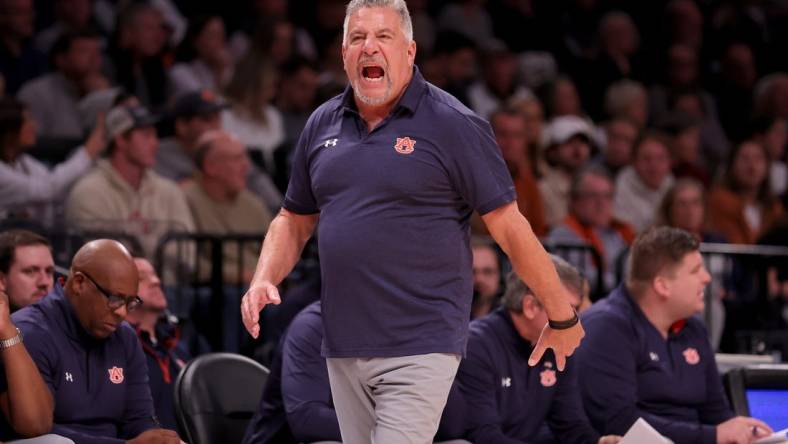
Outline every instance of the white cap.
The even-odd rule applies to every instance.
[[[594,143],[594,133],[592,128],[588,121],[580,117],[571,115],[557,117],[551,120],[545,130],[547,136],[548,146],[552,146],[565,143],[573,137],[579,135],[588,139],[589,143]]]

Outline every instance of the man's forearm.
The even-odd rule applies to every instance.
[[[49,432],[52,427],[53,413],[53,403],[52,396],[39,371],[23,344],[17,344],[0,352],[6,374],[8,390],[6,394],[8,404],[7,415],[10,423],[16,432],[27,437],[35,436]]]
[[[317,216],[311,217],[299,216],[283,210],[275,218],[270,225],[263,244],[255,272],[252,280],[251,287],[266,281],[277,285],[285,278],[299,260],[301,253],[313,230],[317,220]]]
[[[492,235],[510,259],[514,270],[528,285],[542,304],[550,319],[557,320],[565,320],[571,318],[574,314],[568,299],[551,260],[544,248],[533,232],[528,222],[517,209],[516,204],[511,204],[483,216]]]

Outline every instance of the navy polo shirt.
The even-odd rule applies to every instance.
[[[467,356],[461,363],[441,421],[440,439],[465,438],[476,444],[511,444],[529,442],[551,441],[554,436],[559,443],[578,444],[594,444],[600,439],[584,413],[578,386],[575,358],[569,358],[563,372],[558,372],[552,350],[548,350],[536,366],[530,367],[527,362],[534,347],[516,331],[509,312],[500,308],[489,315],[471,322]]]
[[[311,116],[299,140],[284,208],[298,214],[320,214],[317,235],[321,259],[323,315],[326,330],[322,351],[326,357],[382,357],[434,353],[464,353],[472,293],[471,254],[469,246],[469,219],[473,210],[484,214],[516,199],[514,188],[489,124],[447,93],[426,82],[415,67],[412,79],[391,114],[370,132],[358,113],[351,88],[320,106]]]
[[[682,327],[672,329],[666,340],[647,318],[622,285],[583,314],[582,320],[586,335],[575,355],[579,366],[580,382],[585,408],[594,426],[602,433],[623,435],[639,417],[643,417],[658,431],[678,444],[693,443],[716,444],[716,425],[729,419],[733,416],[726,399],[705,328],[697,318],[689,318]]]
[[[60,286],[56,285],[52,293],[33,305],[23,308],[12,315],[13,322],[22,331],[25,346],[53,395],[55,407],[53,433],[67,437],[79,443],[96,444],[121,444],[147,430],[157,427],[150,391],[145,357],[134,330],[125,322],[107,338],[102,340],[94,338],[83,329]],[[5,374],[0,370],[0,392],[7,390]]]

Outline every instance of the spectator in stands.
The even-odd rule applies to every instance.
[[[662,123],[661,128],[669,137],[672,161],[672,173],[675,178],[689,177],[699,181],[707,188],[711,182],[711,175],[707,167],[701,151],[701,135],[702,121],[691,115],[681,112],[676,112],[667,117]]]
[[[217,15],[197,17],[190,20],[188,30],[176,53],[177,62],[169,71],[170,97],[176,97],[187,92],[202,90],[222,91],[232,77],[233,69],[233,60],[226,42],[226,35],[224,23],[221,17]]]
[[[727,241],[722,235],[710,230],[706,214],[707,203],[703,184],[693,178],[684,178],[677,180],[665,195],[658,208],[656,225],[666,225],[684,230],[692,234],[700,242],[709,242],[718,243]]]
[[[462,0],[458,2],[446,4],[442,9],[438,17],[439,30],[450,31],[459,33],[473,41],[478,48],[486,47],[494,38],[491,18],[488,11],[484,7],[484,3],[477,0]]]
[[[628,224],[614,218],[613,213],[614,183],[606,171],[599,167],[592,166],[581,171],[574,177],[570,191],[569,213],[563,221],[552,229],[546,239],[548,243],[588,244],[598,254],[599,260],[587,253],[577,258],[581,263],[574,264],[586,274],[593,289],[603,288],[606,293],[617,285],[617,265],[622,253],[624,253],[635,238],[635,230]],[[600,271],[603,279],[601,288],[597,278]]]
[[[473,40],[460,33],[451,31],[443,31],[436,36],[435,51],[435,63],[438,67],[444,80],[439,86],[454,96],[464,104],[468,105],[467,89],[476,79],[478,68],[478,50]]]
[[[772,433],[768,425],[754,418],[735,417],[728,406],[706,331],[701,321],[693,316],[704,309],[704,289],[710,281],[695,237],[682,230],[666,227],[651,228],[636,239],[630,252],[625,284],[582,314],[587,336],[575,355],[585,408],[595,428],[601,433],[625,433],[640,416],[657,430],[677,444],[702,443],[752,443],[757,439]],[[611,344],[616,344],[620,353],[616,359],[610,359],[608,352]]]
[[[264,389],[259,410],[250,422],[243,443],[248,444],[268,444],[306,442],[341,442],[340,431],[332,399],[325,359],[321,356],[320,345],[323,339],[323,328],[321,314],[321,302],[311,303],[294,318],[280,344],[274,357],[272,368]]]
[[[5,92],[11,95],[15,94],[23,83],[45,73],[47,66],[46,56],[35,48],[31,40],[34,34],[34,23],[35,13],[33,0],[0,0],[0,71],[5,79]]]
[[[640,130],[645,128],[649,119],[649,108],[648,95],[645,89],[641,83],[627,79],[623,79],[612,84],[606,89],[604,100],[604,106],[606,114],[612,119],[623,119],[631,121]]]
[[[175,183],[160,176],[151,169],[155,162],[158,140],[154,124],[156,120],[145,108],[121,105],[111,109],[106,118],[106,132],[111,144],[109,159],[100,161],[96,169],[76,183],[66,201],[66,223],[71,227],[90,230],[124,231],[137,237],[146,255],[152,257],[160,237],[169,231],[181,231],[190,232],[194,230],[194,223],[182,192]]]
[[[769,156],[770,165],[769,178],[772,191],[776,196],[782,196],[788,187],[788,169],[785,162],[785,147],[788,140],[788,122],[784,119],[764,116],[755,119],[752,130],[753,139],[765,147]]]
[[[614,180],[622,169],[631,163],[633,146],[638,136],[638,129],[635,123],[631,120],[624,118],[615,118],[606,122],[603,126],[605,141],[602,151],[592,160],[592,164],[600,166],[605,169]]]
[[[519,82],[517,59],[503,44],[499,42],[499,47],[488,49],[483,55],[482,60],[483,74],[481,79],[470,86],[467,92],[470,107],[479,115],[487,119],[494,111],[511,99],[522,99],[531,95],[530,91]]]
[[[788,121],[788,73],[780,72],[768,75],[760,79],[755,86],[754,91],[754,114],[757,116],[765,116],[781,118]]]
[[[769,158],[764,146],[754,141],[745,141],[736,146],[730,156],[723,180],[712,189],[709,198],[709,219],[712,227],[726,238],[729,242],[739,244],[754,244],[761,234],[766,232],[779,217],[783,209],[781,204],[772,192],[769,179]]]
[[[140,306],[137,271],[131,256],[122,245],[114,241],[103,239],[88,243],[77,252],[71,264],[70,275],[64,287],[58,287],[43,300],[16,312],[11,318],[21,331],[26,345],[54,400],[54,422],[52,432],[82,443],[102,443],[120,440],[135,444],[153,442],[179,444],[177,432],[159,428],[155,418],[142,348],[132,328],[123,321],[129,313]]]
[[[570,357],[563,372],[557,372],[554,356],[549,351],[535,367],[527,364],[527,357],[548,322],[547,315],[529,287],[511,272],[506,280],[506,291],[502,300],[503,306],[488,316],[471,322],[466,356],[461,363],[442,418],[440,438],[465,438],[474,443],[506,443],[539,442],[547,425],[558,442],[613,444],[621,439],[616,436],[601,437],[591,426],[583,408],[577,384],[577,361]],[[581,302],[583,279],[579,272],[560,258],[551,256],[560,280],[571,296],[571,302],[577,310]]]
[[[93,1],[89,0],[55,0],[53,5],[55,18],[55,22],[45,29],[37,33],[35,40],[36,47],[44,54],[48,54],[57,40],[61,38],[64,34],[78,32],[76,33],[98,28],[93,21]]]
[[[166,41],[162,16],[158,9],[147,3],[131,3],[118,15],[117,41],[112,53],[116,82],[126,90],[137,97],[144,106],[157,110],[163,106],[167,98],[166,93],[167,80],[165,71],[166,67],[163,57]]]
[[[485,316],[498,307],[500,297],[502,292],[501,283],[501,277],[502,271],[500,261],[500,257],[494,246],[491,242],[475,239],[471,244],[473,259],[473,270],[474,292],[471,310],[471,320]]]
[[[582,104],[576,87],[572,79],[566,76],[560,76],[552,82],[545,84],[539,91],[540,96],[546,108],[547,114],[550,118],[565,116],[574,116],[584,118],[585,114],[582,108]]]
[[[55,43],[50,54],[55,71],[27,82],[21,87],[17,96],[19,100],[26,104],[38,126],[38,137],[81,140],[84,134],[78,106],[81,99],[88,94],[96,90],[105,89],[110,85],[101,72],[102,59],[99,36],[89,31],[65,33]]]
[[[257,234],[264,235],[273,217],[271,213],[246,187],[246,179],[250,164],[245,148],[237,139],[224,131],[211,131],[206,133],[198,140],[195,161],[200,173],[183,184],[183,189],[198,232],[218,235],[247,234]],[[227,244],[224,253],[224,270],[225,282],[236,283],[251,281],[259,251],[259,245],[255,243],[245,243],[242,254],[236,244]]]
[[[13,98],[1,98],[0,103],[0,217],[12,219],[25,219],[32,220],[46,226],[54,225],[59,208],[59,202],[66,196],[74,182],[89,171],[95,160],[106,147],[103,124],[97,125],[83,145],[75,149],[71,157],[51,170],[41,162],[24,152],[36,145],[36,123],[27,108]],[[103,123],[103,116],[99,116],[98,122]]]
[[[749,45],[739,42],[735,42],[728,45],[721,56],[719,78],[714,89],[714,98],[717,104],[717,112],[722,126],[731,140],[741,140],[749,136],[750,129],[747,125],[753,110],[753,90],[758,79],[757,66],[753,50]]]
[[[232,107],[222,113],[222,128],[233,134],[249,149],[258,153],[259,160],[265,170],[272,176],[283,173],[283,168],[274,161],[274,153],[284,140],[285,135],[281,113],[271,103],[275,95],[277,79],[276,68],[262,55],[255,52],[251,52],[237,64],[233,77],[225,91],[227,98],[231,101]]]
[[[190,341],[201,351],[207,351],[207,343],[192,331],[184,332],[178,320],[167,311],[168,303],[161,286],[161,282],[152,265],[146,259],[137,257],[134,261],[139,277],[138,295],[143,303],[138,309],[130,312],[127,319],[136,331],[147,361],[148,381],[157,418],[162,427],[173,430],[177,430],[176,415],[174,403],[174,382],[181,370],[192,357]]]
[[[507,105],[512,107],[520,113],[525,123],[525,135],[529,160],[532,171],[535,178],[540,178],[544,160],[542,156],[544,149],[546,134],[544,130],[545,124],[544,108],[539,100],[535,95],[524,99],[513,100]]]
[[[601,117],[602,111],[601,107],[606,89],[615,82],[625,78],[638,80],[642,77],[637,59],[637,55],[640,45],[640,35],[632,19],[627,13],[613,10],[607,13],[600,19],[597,31],[597,36],[599,40],[599,54],[592,60],[588,69],[580,78],[582,82],[580,89],[583,95],[583,102],[593,117]]]
[[[281,74],[279,87],[276,99],[276,106],[282,114],[284,131],[284,145],[290,149],[294,147],[303,129],[310,114],[316,107],[317,92],[319,84],[319,71],[316,65],[304,58],[296,57],[287,61],[280,69]],[[284,188],[287,184],[283,184],[279,188]]]
[[[8,230],[0,234],[0,288],[4,288],[9,300],[11,312],[15,311],[38,301],[51,292],[54,284],[54,260],[52,256],[51,245],[47,239],[33,232],[25,230]]]
[[[3,283],[0,283],[0,363],[0,409],[3,415],[0,421],[0,439],[6,440],[18,436],[29,438],[43,435],[51,430],[53,419],[52,411],[54,406],[52,396],[28,351],[23,343],[24,339],[14,320],[10,316],[9,298],[5,292]],[[73,442],[66,439],[59,440],[52,436],[48,435],[31,441],[30,444],[63,444]]]
[[[173,121],[174,135],[161,141],[160,145],[156,153],[155,171],[165,177],[180,182],[191,177],[197,171],[194,159],[197,149],[197,142],[202,135],[209,131],[217,130],[221,128],[220,112],[227,106],[212,89],[204,89],[196,91],[187,92],[176,98],[169,114]]]
[[[666,192],[672,185],[674,180],[670,171],[671,161],[667,143],[662,135],[651,132],[642,135],[634,145],[632,165],[625,167],[616,178],[614,204],[614,217],[631,224],[639,233],[653,223],[656,208]]]
[[[552,120],[546,129],[548,144],[545,153],[545,157],[548,167],[540,181],[539,186],[545,207],[546,226],[550,227],[562,222],[568,211],[571,183],[573,176],[585,166],[591,156],[593,135],[590,125],[582,118],[575,116],[562,116]]]
[[[538,237],[546,234],[545,210],[544,205],[537,181],[534,175],[533,161],[530,157],[527,135],[527,124],[521,113],[513,107],[507,106],[497,110],[490,116],[490,122],[498,144],[513,180],[517,196],[517,202],[519,210],[528,220],[534,232]],[[487,233],[486,229],[479,229],[477,232]],[[474,224],[479,226],[483,228],[483,224]]]

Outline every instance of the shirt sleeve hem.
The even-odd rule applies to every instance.
[[[516,196],[515,190],[511,188],[494,198],[477,207],[476,210],[480,215],[484,215],[492,211],[505,205],[510,203],[515,200]]]
[[[284,198],[283,204],[283,208],[293,213],[304,215],[309,215],[319,213],[319,209],[309,206],[300,204],[294,201],[287,197]]]

